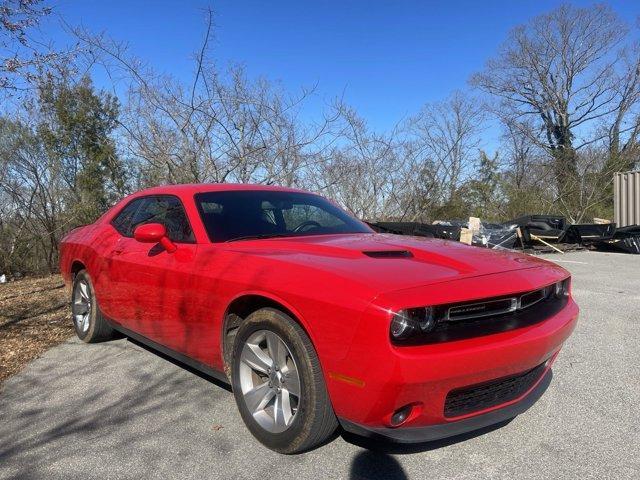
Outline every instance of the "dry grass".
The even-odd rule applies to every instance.
[[[68,339],[74,331],[68,307],[68,293],[59,274],[40,278],[28,278],[0,285],[0,382],[19,371],[29,362],[40,355],[49,348]]]

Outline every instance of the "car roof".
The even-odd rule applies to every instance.
[[[139,191],[135,196],[140,196],[158,194],[177,194],[190,195],[198,193],[225,191],[245,191],[258,190],[294,192],[305,193],[309,193],[304,190],[286,187],[270,185],[251,184],[223,183],[200,183],[196,184],[183,184],[165,185],[153,187]]]
[[[125,197],[117,203],[96,221],[99,222],[110,222],[117,215],[121,212],[123,207],[132,201],[141,197],[153,195],[174,195],[182,198],[183,202],[188,197],[192,197],[198,193],[229,191],[271,191],[290,192],[314,194],[304,190],[271,185],[224,183],[198,183],[196,184],[177,184],[157,186],[138,191]]]

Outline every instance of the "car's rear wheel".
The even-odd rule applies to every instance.
[[[74,277],[72,288],[72,297],[71,301],[72,317],[77,336],[83,341],[87,343],[93,343],[108,340],[113,338],[114,332],[103,317],[100,311],[91,279],[86,270],[81,270]]]
[[[232,362],[232,384],[235,398],[243,420],[253,435],[267,447],[281,453],[298,453],[315,447],[326,441],[337,429],[337,421],[330,402],[315,349],[303,329],[292,318],[280,311],[268,307],[252,313],[239,327],[234,343]]]

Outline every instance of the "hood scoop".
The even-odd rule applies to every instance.
[[[410,251],[406,250],[377,250],[375,251],[362,251],[363,254],[372,258],[410,258],[414,256]]]

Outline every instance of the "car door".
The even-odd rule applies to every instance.
[[[124,224],[119,226],[121,235],[108,257],[108,280],[111,290],[109,297],[113,319],[124,327],[152,340],[175,350],[183,351],[189,340],[190,330],[187,320],[193,300],[191,285],[197,246],[186,212],[179,198],[171,195],[157,195],[142,198],[136,210]],[[166,227],[168,238],[178,246],[175,252],[169,253],[159,244],[140,243],[133,238],[134,228],[147,223],[161,223]]]
[[[116,246],[121,247],[123,236],[133,236],[129,229],[131,225],[132,218],[145,200],[144,198],[138,198],[129,202],[113,219],[110,223],[113,230],[108,233],[107,241],[101,243],[99,250],[102,254],[100,258],[100,267],[96,270],[95,279],[96,295],[100,305],[101,313],[116,323],[121,323],[123,305],[117,300],[119,296],[116,292],[115,286],[112,282],[113,277],[111,270],[113,252]]]

